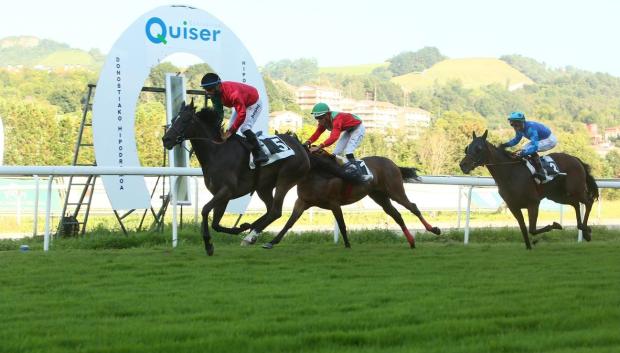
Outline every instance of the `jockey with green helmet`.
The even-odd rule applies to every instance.
[[[315,152],[338,141],[333,152],[336,155],[345,155],[348,161],[344,166],[346,172],[350,174],[355,179],[361,182],[366,182],[373,178],[367,175],[362,175],[360,168],[355,162],[354,151],[361,143],[365,133],[365,129],[360,118],[354,114],[342,112],[332,111],[326,103],[318,103],[314,105],[311,113],[318,122],[316,130],[304,144],[309,146],[318,139],[325,130],[331,131],[327,139],[317,146],[310,147],[310,152]]]
[[[540,123],[532,121],[526,121],[524,112],[515,111],[510,114],[508,118],[509,123],[514,129],[516,134],[514,138],[507,142],[498,146],[503,149],[514,146],[524,137],[530,140],[521,150],[515,154],[519,157],[528,158],[536,170],[534,176],[540,184],[545,178],[538,152],[548,151],[557,145],[557,140],[548,127]]]
[[[251,129],[253,125],[260,115],[263,105],[256,88],[240,82],[222,81],[218,75],[214,73],[206,73],[201,80],[201,87],[205,89],[207,98],[211,100],[214,108],[222,119],[223,115],[223,106],[234,108],[227,131],[223,134],[222,139],[225,141],[232,135],[239,131],[243,134],[252,147],[252,153],[256,166],[267,161],[268,157],[260,146],[257,137]]]

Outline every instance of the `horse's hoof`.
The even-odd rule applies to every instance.
[[[561,230],[564,228],[558,223],[556,222],[553,222],[552,228],[554,229]]]
[[[208,256],[212,256],[214,253],[214,248],[213,244],[208,244],[206,247],[206,251]]]
[[[242,240],[240,244],[242,246],[247,246],[255,244],[257,239],[257,236],[253,236],[251,237],[247,237]]]
[[[415,249],[416,245],[415,247],[415,243],[411,243],[410,246],[411,249]]]
[[[441,230],[437,227],[433,227],[431,230],[432,233],[436,235],[440,235],[441,234]]]
[[[535,245],[538,243],[539,239],[534,238],[533,240],[532,238],[532,244]]]
[[[266,243],[262,245],[262,248],[267,249],[271,249],[273,248],[273,244],[271,243]]]

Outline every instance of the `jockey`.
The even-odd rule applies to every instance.
[[[320,137],[325,130],[331,131],[330,135],[324,142],[317,146],[310,147],[310,152],[315,152],[323,148],[331,145],[338,140],[333,152],[336,155],[345,155],[348,161],[343,167],[347,173],[356,179],[362,182],[370,181],[371,177],[367,175],[362,175],[360,168],[355,162],[354,151],[361,143],[365,133],[365,129],[360,118],[353,114],[342,112],[331,111],[328,105],[324,103],[317,103],[313,108],[311,113],[318,122],[318,126],[313,134],[304,144],[309,146]]]
[[[503,149],[514,146],[524,137],[530,140],[521,150],[516,153],[516,157],[528,158],[535,169],[534,177],[539,183],[545,180],[544,172],[541,164],[540,157],[537,152],[542,152],[547,151],[556,146],[557,140],[548,127],[540,123],[532,121],[526,121],[524,112],[512,112],[508,118],[509,123],[514,129],[516,134],[514,138],[507,142],[498,146]]]
[[[222,119],[223,115],[223,107],[235,108],[230,120],[229,127],[221,138],[225,141],[239,130],[246,138],[252,147],[252,153],[256,166],[267,161],[268,157],[260,147],[257,137],[251,129],[262,110],[263,105],[259,96],[257,89],[249,85],[243,83],[228,81],[221,81],[220,77],[214,73],[208,73],[201,79],[201,86],[205,89],[207,98],[211,100],[214,108]]]

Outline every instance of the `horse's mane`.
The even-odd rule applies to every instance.
[[[209,107],[205,107],[195,114],[198,118],[209,131],[211,133],[219,135],[219,133],[223,126],[222,118],[213,108]]]
[[[345,172],[338,164],[335,159],[330,156],[326,154],[324,155],[320,154],[308,153],[309,158],[311,167],[311,170],[316,172],[321,176],[329,178],[333,177],[346,178]]]
[[[505,149],[501,148],[498,147],[487,141],[488,144],[492,146],[497,150],[498,150],[501,155],[511,160],[516,161],[521,160],[521,158],[516,157],[510,152]]]

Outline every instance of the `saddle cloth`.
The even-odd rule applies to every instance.
[[[269,158],[269,160],[261,165],[265,166],[273,163],[276,161],[287,158],[295,154],[294,150],[291,149],[280,137],[273,135],[268,135],[261,132],[256,133],[260,145],[262,149],[266,154]],[[254,155],[250,154],[250,160],[249,165],[250,169],[254,169],[256,167],[253,160],[253,156]]]
[[[362,175],[366,175],[371,177],[370,180],[374,179],[374,176],[371,171],[365,164],[363,160],[356,160],[355,162],[359,167],[362,174]]]
[[[566,173],[561,172],[558,166],[554,160],[549,156],[541,156],[540,158],[542,166],[544,172],[545,180],[542,181],[542,185],[553,180],[558,176],[562,175],[566,175]],[[526,165],[532,174],[536,173],[533,165],[526,159]]]

